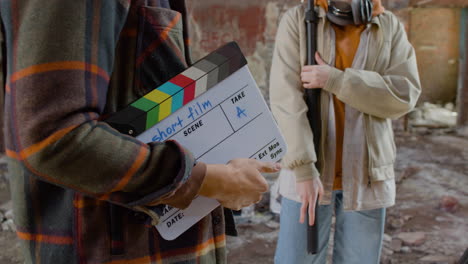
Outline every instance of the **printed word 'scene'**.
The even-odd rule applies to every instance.
[[[187,136],[199,128],[203,126],[203,124],[202,120],[200,120],[185,130],[184,131],[184,136]]]

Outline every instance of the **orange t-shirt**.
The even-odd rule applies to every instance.
[[[336,40],[336,52],[335,67],[338,69],[343,70],[351,67],[360,42],[360,37],[365,28],[365,25],[355,26],[356,25],[340,26],[332,24],[335,32]],[[333,96],[335,116],[336,136],[336,154],[335,169],[334,190],[342,190],[342,162],[345,116],[345,106],[334,94]]]
[[[335,31],[336,41],[336,54],[335,67],[342,70],[351,67],[354,59],[354,57],[360,42],[360,37],[366,26],[364,25],[357,26],[353,25],[343,26],[339,26],[332,23],[332,25]],[[345,115],[345,107],[343,102],[342,102],[333,95],[335,115],[336,137],[336,151],[335,176],[333,190],[342,190],[342,162]],[[382,14],[385,10],[380,0],[372,0],[374,6],[372,16],[374,17]],[[315,0],[315,4],[327,10],[328,10],[328,0]]]

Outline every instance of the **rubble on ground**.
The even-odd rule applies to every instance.
[[[423,232],[405,232],[403,233],[398,234],[398,238],[399,240],[400,238],[404,245],[409,246],[417,246],[421,245],[425,242],[426,238],[426,234]]]
[[[8,212],[12,210],[12,201],[10,201],[12,200],[8,201],[5,203],[0,205],[0,211],[3,212]]]
[[[395,206],[388,208],[382,251],[381,264],[394,264],[447,263],[454,264],[462,255],[468,244],[468,237],[464,236],[468,231],[468,206],[468,194],[465,187],[468,186],[468,142],[466,138],[456,136],[453,132],[435,131],[431,128],[427,134],[396,132],[398,153],[396,166],[397,200]],[[275,219],[261,220],[260,213],[255,211],[253,220],[240,226],[240,238],[228,238],[229,262],[233,264],[240,263],[247,263],[248,257],[257,257],[257,264],[272,263],[275,249],[275,240],[270,240],[277,232],[279,225]],[[274,210],[279,213],[277,199],[271,195],[270,200]],[[261,232],[266,232],[268,239],[258,241]],[[277,186],[273,186],[270,190],[273,194]],[[260,207],[265,211],[265,204]]]
[[[398,239],[392,239],[391,244],[390,242],[390,247],[393,251],[400,252],[402,248],[403,244],[402,240]]]
[[[420,260],[422,263],[441,264],[450,264],[454,262],[455,261],[452,257],[448,257],[443,255],[429,255],[420,259]]]
[[[458,199],[452,196],[451,196],[445,195],[447,196],[443,196],[440,202],[439,207],[442,211],[453,213],[455,213],[459,208],[460,207]]]
[[[1,225],[3,231],[10,231],[15,232],[16,230],[16,228],[14,223],[12,219],[6,219]]]
[[[468,193],[465,188],[468,184],[468,140],[453,133],[438,132],[434,133],[432,128],[426,133],[396,133],[396,141],[398,152],[395,169],[396,175],[397,200],[395,206],[388,208],[382,252],[381,264],[406,264],[445,263],[454,264],[462,255],[468,245],[468,221]],[[256,264],[272,264],[279,228],[278,215],[269,211],[273,209],[279,213],[277,201],[273,196],[265,195],[264,199],[257,205],[244,210],[242,215],[236,217],[240,236],[227,238],[229,264],[251,263],[253,258]],[[19,254],[19,246],[11,246],[15,236],[12,218],[11,202],[0,199],[0,263],[23,263]],[[266,175],[271,186],[275,181],[275,175]],[[2,249],[15,250],[8,254]],[[270,188],[271,193],[275,193],[275,188]],[[0,184],[0,193],[4,190]]]
[[[15,232],[16,230],[13,220],[13,216],[12,205],[11,201],[8,201],[0,206],[0,231],[11,231]]]
[[[457,128],[457,133],[459,136],[466,137],[468,138],[468,126],[464,126],[466,127],[461,127]]]
[[[455,127],[457,120],[457,113],[453,103],[448,103],[444,105],[430,103],[426,102],[421,106],[417,107],[413,110],[409,116],[411,120],[411,125],[415,127],[427,127],[434,128]]]

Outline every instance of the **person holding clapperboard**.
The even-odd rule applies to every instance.
[[[414,49],[408,41],[403,26],[392,13],[385,11],[379,0],[317,0],[315,9],[316,39],[308,39],[306,28],[306,9],[304,4],[288,10],[280,22],[277,35],[270,80],[270,91],[271,107],[288,145],[288,151],[283,160],[283,167],[279,179],[279,192],[282,197],[281,222],[275,262],[283,264],[326,263],[332,215],[336,215],[333,256],[333,263],[379,263],[385,219],[385,208],[393,205],[395,201],[395,187],[393,165],[396,153],[391,120],[400,117],[413,109],[421,91]],[[309,104],[303,99],[307,89],[321,89],[318,106],[321,131],[319,146],[314,146],[314,137],[308,119]],[[318,223],[318,249],[316,254],[308,254],[308,225],[313,226],[316,219]],[[316,40],[318,53],[313,54],[318,65],[307,65],[307,44]],[[315,206],[317,198],[321,201],[315,217]]]
[[[222,206],[217,208],[174,241],[164,241],[154,227],[157,217],[151,209],[156,205],[164,204],[179,208],[186,208],[197,194],[216,199],[226,208],[239,209],[259,201],[269,187],[259,172],[276,172],[280,165],[248,159],[235,159],[226,165],[196,164],[190,152],[174,141],[143,143],[130,136],[121,134],[104,122],[106,115],[120,110],[178,74],[190,65],[185,2],[181,0],[101,0],[78,1],[74,0],[20,1],[5,0],[0,5],[2,29],[0,36],[2,51],[2,79],[5,83],[5,135],[17,233],[23,247],[23,253],[26,263],[68,264],[101,263],[117,264],[136,263],[226,263],[224,214]]]

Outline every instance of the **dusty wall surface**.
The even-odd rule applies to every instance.
[[[299,4],[299,0],[268,0],[250,1],[206,0],[202,1],[189,1],[191,15],[194,58],[199,58],[227,42],[233,40],[238,42],[247,58],[251,70],[264,95],[267,95],[269,70],[271,65],[272,53],[277,26],[282,14],[289,8]],[[424,92],[420,102],[426,101],[435,102],[439,101],[446,102],[456,100],[459,63],[460,13],[461,7],[468,7],[468,0],[383,0],[383,4],[397,15],[405,25],[409,36],[417,51]]]
[[[466,0],[382,0],[382,3],[387,7],[393,10],[398,9],[400,9],[410,7],[468,7],[468,1]]]
[[[204,0],[199,2],[189,2],[189,7],[191,15],[191,29],[193,53],[195,59],[200,58],[222,45],[230,41],[237,41],[249,63],[249,67],[264,95],[268,97],[267,89],[273,49],[278,24],[282,14],[288,9],[300,3],[300,0],[283,0],[269,1],[265,0],[251,1]]]
[[[440,101],[444,102],[455,101],[457,93],[458,78],[460,50],[460,19],[461,9],[455,8],[414,8],[411,12],[410,35],[410,40],[415,48],[417,57],[423,91],[421,101],[426,101],[435,102]]]

